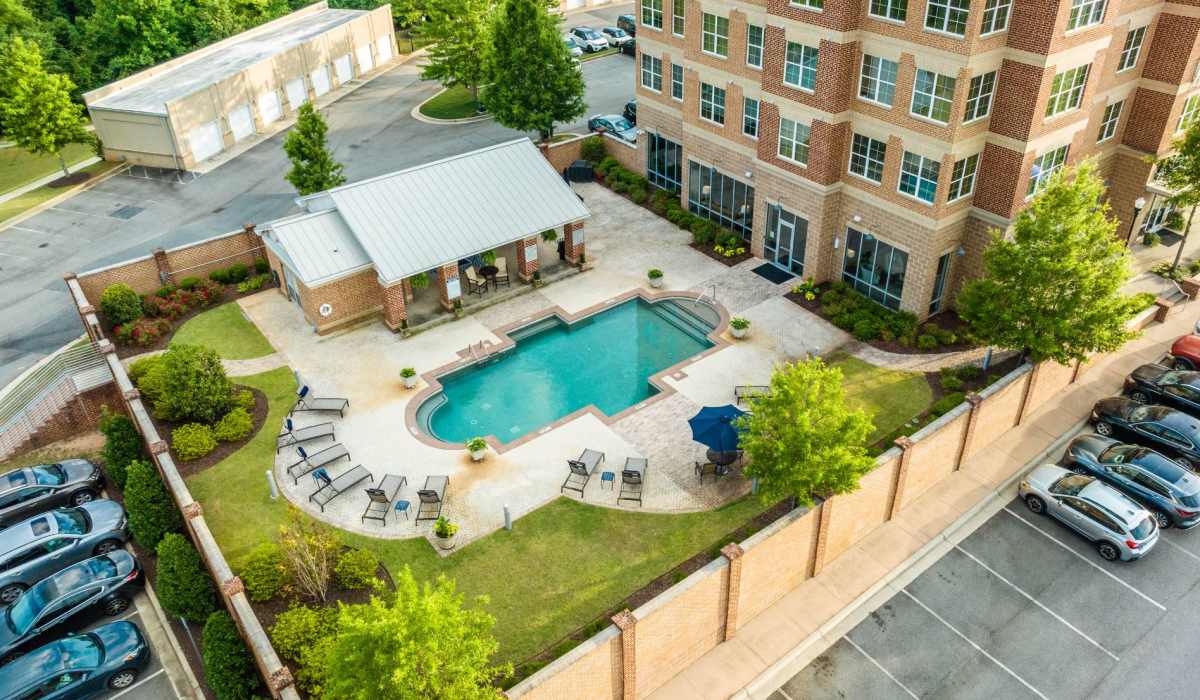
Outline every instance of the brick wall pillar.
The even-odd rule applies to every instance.
[[[905,487],[913,447],[915,443],[907,436],[902,436],[893,441],[902,450],[896,476],[891,503],[889,509],[888,520],[893,519],[900,507]]]
[[[453,309],[453,300],[461,298],[462,294],[458,279],[459,273],[457,263],[449,263],[437,269],[437,283],[441,305],[447,310]]]
[[[971,392],[966,395],[965,400],[970,406],[970,410],[967,421],[967,425],[955,462],[954,471],[960,470],[963,461],[968,454],[974,438],[978,421],[982,399],[977,393]]]
[[[160,281],[164,284],[170,281],[171,273],[166,252],[161,248],[155,248],[152,252],[153,257],[158,270],[158,274]]]
[[[568,262],[575,264],[579,263],[579,259],[585,255],[584,235],[582,222],[577,222],[564,225],[563,229],[565,240],[565,254]]]
[[[727,604],[723,641],[729,641],[735,636],[738,622],[738,610],[740,595],[740,580],[742,568],[742,557],[745,551],[738,543],[730,543],[721,548],[721,552],[729,561],[727,588]]]
[[[399,329],[406,318],[405,291],[404,284],[398,284],[382,288],[385,323],[391,330],[395,331]]]
[[[517,260],[517,275],[522,281],[527,283],[532,280],[534,272],[539,269],[538,251],[538,237],[529,237],[516,242]]]
[[[833,509],[833,498],[831,497],[822,502],[819,507],[820,509],[818,523],[817,539],[812,564],[812,570],[809,577],[815,576],[822,570],[827,549],[828,531]]]
[[[626,609],[611,618],[621,633],[622,698],[626,700],[633,700],[637,698],[636,689],[636,619],[630,610]]]
[[[1043,363],[1037,363],[1032,369],[1027,380],[1022,398],[1017,420],[1015,425],[1020,425],[1025,418],[1029,409],[1029,401],[1035,390],[1039,377],[1041,368]]]
[[[409,278],[405,278],[402,283],[403,296],[403,300],[406,304],[412,302],[414,297],[413,289]]]

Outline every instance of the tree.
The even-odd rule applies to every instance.
[[[171,0],[96,0],[94,11],[83,22],[84,31],[81,45],[84,49],[92,83],[89,87],[105,83],[173,58],[185,51],[185,43],[180,39],[181,20],[176,3]]]
[[[71,94],[76,85],[65,75],[48,73],[44,68],[40,51],[37,46],[15,36],[3,53],[6,64],[3,71],[6,82],[3,96],[0,100],[0,122],[6,137],[31,153],[57,156],[64,176],[71,174],[61,151],[69,144],[90,142],[92,138],[86,129],[82,106],[72,101]]]
[[[196,622],[203,622],[216,609],[215,590],[211,579],[203,567],[199,554],[191,543],[180,534],[166,533],[156,548],[158,557],[155,590],[166,613]]]
[[[306,516],[296,508],[290,508],[288,522],[280,528],[279,546],[289,578],[295,587],[303,594],[317,601],[325,602],[329,584],[333,573],[340,545],[337,538],[328,527]]]
[[[428,62],[422,70],[422,79],[438,81],[447,88],[461,85],[469,89],[475,102],[479,103],[479,87],[487,78],[488,62],[487,56],[491,46],[490,23],[495,5],[493,0],[435,0],[428,5],[428,20],[422,28],[422,35],[435,42],[428,48]]]
[[[346,179],[342,173],[343,165],[334,160],[326,145],[327,124],[310,102],[301,106],[295,127],[287,134],[283,146],[292,164],[292,169],[285,175],[285,179],[294,186],[302,196],[332,188],[344,183]]]
[[[127,480],[124,496],[124,500],[128,515],[130,531],[137,543],[145,549],[154,549],[166,533],[183,530],[183,522],[179,509],[163,483],[157,469],[147,461],[136,460],[129,463],[127,470]]]
[[[547,140],[552,137],[555,123],[574,120],[585,112],[584,83],[580,69],[567,50],[558,26],[559,20],[548,13],[547,4],[542,0],[505,0],[502,11],[496,16],[492,33],[491,80],[487,98],[488,109],[500,124],[521,131],[537,130],[542,139]]]
[[[745,475],[759,479],[759,491],[767,501],[794,496],[800,504],[811,505],[814,496],[825,497],[855,490],[860,478],[874,468],[874,459],[866,453],[866,440],[874,429],[871,419],[860,409],[851,409],[846,405],[840,369],[826,366],[820,358],[783,365],[772,375],[770,393],[754,399],[754,413],[743,419],[744,429],[739,444],[748,458]]]
[[[1106,189],[1092,161],[1085,161],[1078,166],[1061,170],[1051,176],[1046,186],[1016,218],[1011,239],[994,229],[991,242],[984,254],[984,276],[967,283],[958,297],[958,313],[969,322],[974,333],[988,344],[1019,351],[1035,363],[1050,359],[1062,364],[1082,360],[1090,353],[1115,350],[1133,335],[1124,325],[1136,310],[1135,302],[1120,291],[1130,276],[1129,253],[1116,234],[1117,222],[1102,199]]]
[[[435,583],[419,586],[406,566],[397,578],[395,595],[388,603],[374,596],[368,604],[341,607],[335,639],[326,652],[327,667],[324,697],[330,699],[415,698],[494,699],[502,696],[492,682],[511,673],[511,666],[492,666],[490,659],[499,647],[491,632],[495,619],[480,608],[464,608],[463,595],[456,592],[454,583],[440,576]],[[477,602],[481,607],[488,601],[482,597]]]
[[[1167,201],[1177,209],[1189,208],[1189,212],[1186,225],[1173,262],[1171,271],[1173,277],[1180,260],[1197,207],[1200,203],[1200,119],[1193,118],[1188,125],[1184,133],[1171,143],[1172,154],[1154,161],[1157,169],[1155,178],[1165,184],[1173,193]]]
[[[167,420],[179,422],[192,421],[211,424],[225,414],[232,405],[233,386],[226,375],[219,356],[213,350],[200,346],[180,344],[171,346],[162,356],[162,382],[161,393],[154,405],[156,414]]]
[[[203,628],[203,662],[205,681],[219,700],[252,700],[261,685],[259,675],[231,616],[222,609],[210,614]]]

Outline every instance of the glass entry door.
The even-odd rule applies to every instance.
[[[807,221],[776,205],[768,205],[767,227],[764,240],[764,252],[767,260],[784,269],[802,276],[806,242]]]

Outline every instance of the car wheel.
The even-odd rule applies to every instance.
[[[25,586],[18,584],[9,584],[0,590],[0,603],[6,605],[10,605],[18,599],[25,589]]]
[[[133,669],[124,669],[115,673],[109,678],[108,683],[109,688],[116,690],[128,688],[135,682],[138,674],[137,670]]]
[[[1095,428],[1096,432],[1102,436],[1107,437],[1111,437],[1114,432],[1113,428],[1109,423],[1102,421],[1096,422]]]
[[[1034,513],[1040,515],[1044,514],[1046,510],[1045,502],[1039,497],[1032,495],[1030,495],[1025,498],[1025,502],[1029,510]]]
[[[120,543],[118,540],[105,540],[98,544],[94,550],[94,555],[102,555],[113,551],[120,547]]]
[[[103,609],[106,615],[115,616],[120,614],[127,610],[130,605],[130,600],[123,597],[115,597],[107,600],[104,604]]]
[[[72,506],[80,506],[95,500],[96,494],[89,490],[83,490],[74,494],[71,499]]]
[[[1097,551],[1101,558],[1107,561],[1117,561],[1120,557],[1120,551],[1116,545],[1106,541],[1102,541],[1097,544]]]
[[[1140,404],[1145,404],[1149,402],[1149,397],[1144,391],[1136,390],[1130,394],[1130,398],[1134,401]]]
[[[1172,522],[1166,514],[1156,510],[1151,513],[1160,529],[1168,529],[1172,524]]]

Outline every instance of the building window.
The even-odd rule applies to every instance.
[[[1043,188],[1048,180],[1054,173],[1066,164],[1069,146],[1068,144],[1039,155],[1033,162],[1030,178],[1027,190],[1027,197],[1034,195],[1037,191]]]
[[[728,57],[728,18],[718,16],[705,13],[702,17],[702,45],[703,51],[723,57]]]
[[[979,155],[975,154],[955,162],[952,172],[952,177],[948,192],[947,201],[954,201],[972,194],[978,163]]]
[[[726,93],[725,89],[716,87],[706,83],[701,83],[700,116],[705,119],[723,125],[725,118],[725,103]]]
[[[886,143],[860,134],[855,133],[853,137],[849,168],[850,172],[877,183],[881,183],[886,155]]]
[[[864,54],[861,68],[859,96],[867,100],[891,107],[894,100],[898,63],[870,55]]]
[[[817,73],[818,57],[818,49],[813,47],[792,42],[788,42],[786,47],[785,60],[784,82],[788,85],[810,91],[815,89]]]
[[[930,315],[940,312],[942,308],[944,297],[951,266],[953,253],[949,252],[940,257],[937,264],[934,283],[929,308]]]
[[[672,0],[672,33],[678,36],[683,36],[685,32],[685,0]]]
[[[1176,131],[1181,132],[1185,130],[1188,126],[1200,116],[1200,94],[1190,96],[1186,100],[1178,123]]]
[[[971,78],[964,117],[964,122],[968,122],[985,117],[989,114],[995,87],[996,72],[994,71]]]
[[[641,25],[657,29],[662,29],[663,25],[663,0],[641,0]]]
[[[1123,47],[1117,67],[1117,72],[1121,72],[1135,67],[1138,61],[1140,54],[1140,50],[1146,33],[1147,27],[1143,26],[1127,32]]]
[[[1069,31],[1100,23],[1103,19],[1107,0],[1072,0],[1070,13],[1066,29]]]
[[[879,240],[869,233],[864,233],[849,227],[847,231],[843,267],[843,280],[867,297],[889,308],[899,309],[904,285],[908,253]]]
[[[905,151],[903,155],[901,171],[899,181],[899,191],[916,198],[927,203],[933,203],[935,198],[940,166],[938,161]]]
[[[823,8],[823,0],[790,0],[791,4],[797,6],[812,9],[819,10]]]
[[[652,185],[671,191],[680,191],[681,184],[682,146],[655,133],[651,133],[648,138],[647,159],[647,178]]]
[[[643,87],[657,92],[661,92],[662,86],[662,63],[660,58],[653,57],[644,53],[642,54],[641,77],[641,83]]]
[[[918,70],[915,83],[911,106],[912,113],[945,124],[949,123],[955,87],[957,79],[925,70]]]
[[[970,0],[929,0],[926,10],[925,23],[925,28],[961,36],[965,35],[969,11]]]
[[[907,14],[907,0],[870,0],[869,14],[873,16],[905,23]]]
[[[688,198],[689,208],[692,212],[736,233],[748,242],[751,238],[754,200],[754,188],[725,175],[710,167],[701,165],[694,161],[689,161],[689,183]]]
[[[1105,109],[1098,137],[1097,142],[1103,142],[1113,137],[1117,128],[1123,107],[1123,100],[1109,105]]]
[[[1081,103],[1090,69],[1090,63],[1065,71],[1054,76],[1052,83],[1050,96],[1046,107],[1045,116],[1049,117],[1078,108]]]
[[[807,165],[811,132],[810,127],[785,118],[780,118],[778,152],[779,156],[787,160],[803,165]]]
[[[677,100],[682,100],[684,96],[684,67],[680,64],[672,64],[672,74],[671,97]]]
[[[751,98],[744,98],[743,113],[743,134],[752,138],[757,138],[759,125],[759,100]]]
[[[761,68],[763,64],[764,34],[763,27],[754,25],[747,25],[747,50],[746,61],[749,66],[757,68]]]
[[[981,35],[987,35],[1007,30],[1011,11],[1012,0],[987,0],[984,10],[981,28]]]

